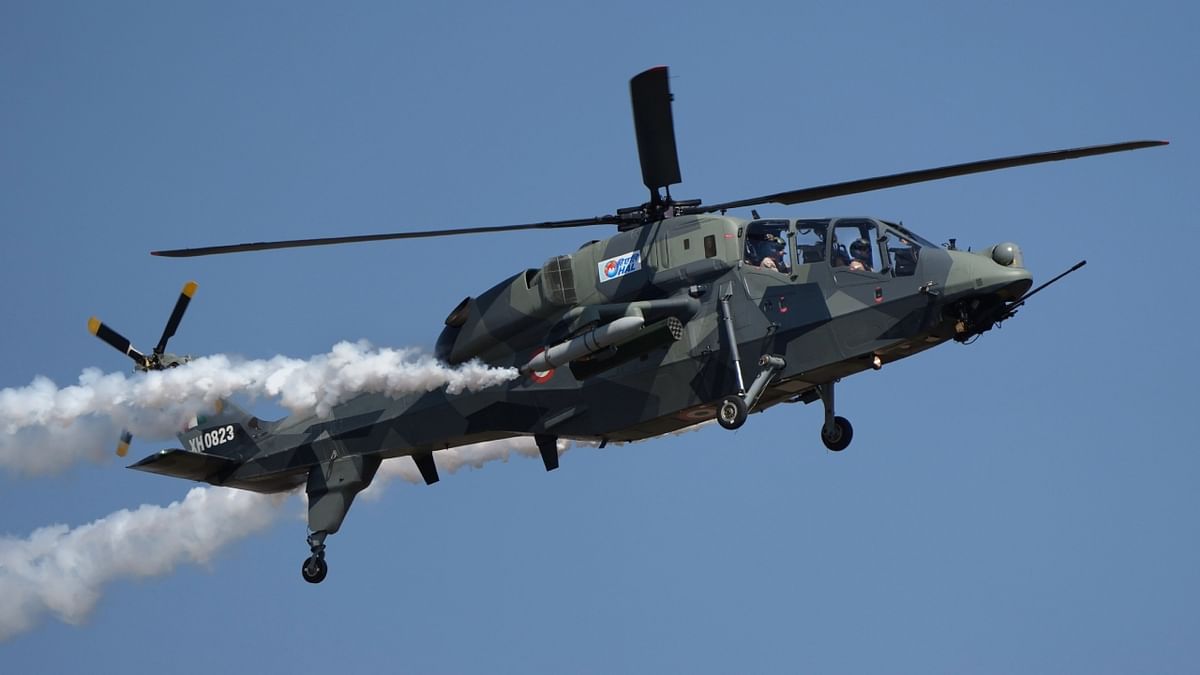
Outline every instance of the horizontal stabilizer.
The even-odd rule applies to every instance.
[[[218,484],[239,465],[237,461],[214,455],[204,453],[190,452],[180,449],[164,449],[128,467],[133,469],[208,483]]]
[[[431,452],[411,455],[426,484],[430,485],[439,481],[438,471]]]

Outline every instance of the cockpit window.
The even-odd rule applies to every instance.
[[[831,262],[833,267],[845,267],[852,271],[880,272],[881,266],[876,259],[877,225],[873,220],[843,219],[837,222],[834,231],[831,252]]]
[[[796,225],[796,246],[797,264],[805,264],[819,262],[825,260],[825,240],[828,222],[827,220],[797,220]]]
[[[886,221],[883,222],[889,229],[893,231],[891,236],[898,234],[902,236],[910,241],[915,243],[918,247],[937,248],[937,245],[920,236],[903,225]]]
[[[751,222],[747,227],[745,238],[744,260],[747,264],[764,269],[788,274],[791,269],[787,244],[788,220],[762,220]]]
[[[915,237],[889,230],[887,236],[887,252],[890,259],[892,269],[895,276],[911,276],[915,273],[921,247],[917,242]]]

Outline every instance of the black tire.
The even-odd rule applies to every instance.
[[[309,568],[310,562],[314,562],[312,558],[306,559],[302,567],[302,576],[306,582],[314,584],[320,583],[325,579],[328,572],[328,567],[323,558],[315,558],[315,572],[311,573]]]
[[[850,445],[853,437],[853,430],[852,426],[848,420],[840,416],[835,416],[834,420],[834,424],[837,430],[835,434],[831,436],[827,435],[823,426],[821,430],[821,439],[825,446],[831,451],[836,452],[840,452]]]
[[[748,409],[745,403],[741,397],[734,395],[723,398],[717,409],[717,421],[724,428],[730,430],[735,430],[741,427],[745,422],[748,416]]]

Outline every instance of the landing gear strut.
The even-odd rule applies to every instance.
[[[760,372],[747,390],[742,372],[740,356],[729,303],[732,293],[732,285],[722,289],[719,300],[721,324],[728,347],[737,384],[737,394],[727,396],[718,404],[716,417],[719,424],[727,430],[736,430],[744,424],[751,408],[755,405],[767,385],[777,372],[783,369],[786,364],[782,356],[764,355],[759,360]]]
[[[835,415],[834,398],[834,381],[823,385],[818,385],[816,389],[824,406],[825,414],[825,420],[821,430],[821,440],[828,449],[835,452],[841,451],[850,445],[853,437],[853,427],[846,418]]]
[[[757,402],[767,385],[777,372],[785,367],[786,363],[782,357],[767,355],[760,357],[759,364],[761,369],[749,389],[742,393],[725,397],[718,406],[717,413],[717,421],[724,429],[733,430],[741,427],[746,421],[749,411]]]
[[[306,559],[302,567],[302,575],[305,581],[315,584],[324,580],[328,572],[328,566],[324,559],[325,544],[323,543],[327,532],[314,532],[307,537],[311,552],[310,558]]]
[[[311,554],[304,562],[301,570],[304,581],[315,584],[322,582],[328,573],[328,566],[325,561],[325,538],[338,531],[356,495],[370,484],[381,462],[379,457],[350,455],[331,459],[312,468],[309,473],[306,489],[308,497],[308,527],[311,532],[307,538]]]

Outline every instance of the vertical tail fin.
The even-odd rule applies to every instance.
[[[177,435],[185,451],[215,455],[231,459],[243,460],[251,456],[258,447],[256,440],[267,434],[272,423],[262,421],[245,411],[229,400],[220,399],[216,402],[214,414],[196,417],[185,431]]]

